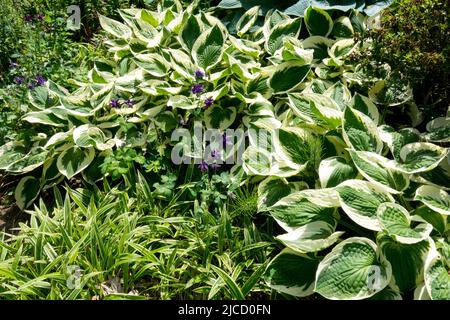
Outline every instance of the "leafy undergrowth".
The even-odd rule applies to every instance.
[[[3,235],[0,254],[0,294],[7,298],[73,299],[142,298],[225,299],[295,298],[360,299],[449,299],[449,273],[450,158],[449,153],[450,119],[443,115],[424,124],[408,83],[388,66],[378,75],[370,74],[352,58],[373,45],[359,35],[366,33],[372,20],[358,9],[306,8],[301,19],[276,10],[268,12],[261,18],[261,7],[251,7],[233,24],[224,24],[210,11],[198,10],[196,2],[186,6],[177,1],[161,1],[153,11],[133,8],[119,11],[122,21],[100,16],[105,55],[92,61],[93,66],[83,81],[69,80],[76,90],[68,90],[50,79],[30,90],[21,123],[31,127],[27,134],[14,136],[0,148],[0,169],[21,179],[14,191],[17,204],[31,215],[30,223],[21,225],[19,235]],[[40,197],[53,191],[56,207],[46,207]],[[198,129],[212,130],[214,138],[198,137]],[[392,115],[403,115],[398,123]]]

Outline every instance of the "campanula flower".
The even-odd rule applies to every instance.
[[[211,97],[210,97],[206,99],[204,103],[204,108],[206,109],[212,106],[214,102],[214,99]]]
[[[25,22],[30,23],[28,22],[32,22],[33,18],[33,16],[31,15],[25,15],[24,18]]]
[[[44,85],[47,81],[48,80],[41,75],[37,75],[36,77],[37,85],[41,86]]]
[[[25,81],[25,78],[21,76],[17,76],[14,78],[14,82],[20,85],[21,84]]]
[[[136,102],[132,99],[128,99],[124,101],[124,105],[125,104],[130,107],[132,107],[135,103]]]
[[[205,73],[200,70],[196,70],[194,74],[194,76],[198,79],[202,79],[205,75]]]
[[[121,106],[121,105],[118,99],[112,99],[109,104],[112,108],[120,108]]]
[[[215,159],[218,159],[220,156],[220,151],[216,150],[213,150],[211,153],[211,157]]]
[[[193,94],[201,94],[204,90],[204,88],[202,84],[194,84],[194,85],[191,90]]]
[[[208,171],[209,166],[208,165],[205,161],[203,161],[199,164],[198,168],[203,172],[204,172]]]
[[[34,82],[30,82],[27,84],[27,88],[31,90],[32,90],[36,87],[36,83]]]

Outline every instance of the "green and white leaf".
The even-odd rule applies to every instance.
[[[383,203],[378,207],[377,214],[381,227],[392,237],[397,241],[404,244],[412,244],[420,242],[428,238],[433,228],[429,223],[421,223],[414,227],[411,226],[412,220],[407,210],[403,207],[395,203]]]
[[[93,160],[95,156],[95,152],[94,148],[82,148],[75,146],[73,146],[66,149],[58,156],[57,163],[58,170],[62,174],[69,179],[82,171],[89,166],[89,165]]]
[[[343,123],[343,137],[346,143],[354,149],[358,151],[370,151],[380,154],[383,148],[383,143],[378,133],[376,125],[371,118],[361,112],[350,107],[347,107],[344,112]]]
[[[352,165],[348,164],[344,157],[331,157],[321,161],[318,172],[319,174],[319,179],[321,187],[324,188],[334,187],[347,180],[355,178],[357,173],[355,169]]]
[[[398,163],[396,167],[398,170],[409,174],[429,171],[437,167],[441,161],[447,157],[449,150],[430,143],[420,142],[407,144],[401,148],[400,153],[400,163]]]
[[[446,215],[450,215],[450,195],[445,191],[435,186],[423,185],[417,189],[415,195],[414,200],[423,202],[427,207],[441,214]]]
[[[365,151],[356,151],[348,149],[348,151],[354,163],[361,175],[372,183],[376,184],[387,192],[397,194],[406,189],[409,185],[409,180],[408,175],[395,169],[395,163],[388,159],[376,153]]]
[[[266,270],[264,278],[268,286],[274,290],[298,297],[304,297],[312,294],[313,292],[315,280],[315,274],[320,260],[306,255],[297,253],[289,249],[285,249],[271,261]]]
[[[324,221],[315,221],[297,228],[283,235],[277,236],[277,239],[289,248],[300,253],[317,252],[326,249],[335,243],[344,232],[335,232],[335,227]]]
[[[32,176],[26,176],[21,179],[18,184],[15,190],[14,194],[17,206],[22,210],[23,210],[30,206],[33,202],[38,196],[40,191],[40,180]]]
[[[268,80],[268,84],[275,94],[283,94],[291,91],[295,89],[299,84],[303,82],[310,70],[310,66],[294,61],[288,61],[290,62],[285,62],[276,66],[272,74]]]
[[[329,14],[326,11],[319,8],[310,7],[305,10],[304,19],[305,23],[309,32],[311,36],[321,36],[326,37],[330,34],[333,29],[333,21]]]
[[[383,258],[378,256],[376,243],[366,238],[354,237],[345,240],[334,247],[332,251],[321,261],[318,267],[316,275],[316,283],[314,291],[328,299],[337,300],[357,300],[369,298],[386,287],[391,280],[392,272],[390,263]]]
[[[347,180],[336,187],[336,190],[339,196],[339,200],[342,208],[347,215],[356,223],[361,226],[370,230],[376,231],[380,231],[381,229],[377,215],[377,210],[380,204],[387,202],[395,202],[395,201],[391,194],[387,193],[377,185],[363,180]]]
[[[196,64],[200,67],[207,71],[213,68],[221,59],[224,48],[225,38],[220,28],[216,25],[207,31],[202,34],[196,41],[193,46],[192,51],[192,56]]]
[[[131,29],[127,26],[119,22],[104,16],[100,15],[99,14],[99,18],[100,24],[104,30],[116,37],[119,38],[124,39],[126,40],[131,38],[132,34],[132,33]]]

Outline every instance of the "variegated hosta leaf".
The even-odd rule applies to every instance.
[[[355,169],[352,165],[348,164],[345,158],[339,157],[332,157],[321,161],[319,168],[319,178],[322,189],[323,188],[335,187],[346,180],[353,179],[355,178],[357,173]]]
[[[382,234],[377,240],[381,253],[392,265],[393,281],[402,293],[406,293],[416,288],[419,283],[423,282],[423,268],[430,249],[430,240],[426,240],[413,244],[405,244],[397,242],[390,237]]]
[[[305,167],[300,165],[294,166],[289,165],[281,159],[277,159],[277,156],[262,148],[259,148],[255,146],[249,146],[245,151],[242,156],[242,166],[245,172],[249,175],[271,176],[282,177],[288,177],[296,175],[300,171]]]
[[[287,127],[278,129],[274,138],[274,145],[278,156],[294,167],[300,165],[306,165],[309,161],[315,165],[319,161],[321,153],[321,140],[309,131],[301,128],[291,127]]]
[[[407,210],[398,204],[392,203],[383,203],[378,207],[377,214],[381,227],[392,237],[398,242],[406,244],[412,244],[420,242],[428,238],[433,228],[429,223],[421,223],[413,228],[411,225],[412,220]]]
[[[344,112],[343,123],[343,136],[346,143],[354,149],[360,151],[369,151],[377,153],[381,153],[383,147],[383,143],[378,134],[377,128],[373,120],[361,112],[349,107],[347,107]]]
[[[332,35],[338,38],[353,38],[354,29],[351,23],[351,20],[347,17],[342,16],[335,20],[333,26]]]
[[[264,278],[268,286],[277,291],[285,293],[293,296],[304,297],[312,294],[314,289],[315,275],[320,260],[306,255],[297,253],[289,249],[285,249],[271,261],[266,270]]]
[[[419,217],[433,226],[434,230],[441,234],[442,236],[445,232],[446,228],[446,216],[439,213],[433,210],[426,206],[421,206],[417,208],[411,213],[411,214],[417,217]]]
[[[221,59],[224,48],[225,38],[220,28],[216,25],[206,32],[203,33],[196,41],[192,49],[192,55],[197,65],[207,71],[213,68]]]
[[[199,108],[199,105],[190,98],[183,95],[176,95],[174,96],[170,96],[169,101],[168,99],[167,106],[169,107],[188,110],[190,109],[194,109]]]
[[[433,169],[429,171],[420,173],[418,176],[413,176],[414,179],[418,177],[421,179],[420,183],[431,184],[437,186],[446,190],[450,190],[450,152],[446,160],[441,161],[439,165]]]
[[[25,149],[23,145],[19,143],[13,142],[8,142],[0,147],[0,169],[2,170],[6,170],[10,165],[18,160],[20,160],[25,154]]]
[[[327,37],[331,32],[333,28],[333,21],[329,14],[324,10],[317,8],[310,7],[305,11],[304,20],[305,18],[305,23],[309,32],[313,36],[322,36]]]
[[[135,63],[149,74],[155,77],[159,78],[167,76],[168,70],[170,69],[170,65],[160,55],[156,54],[139,54],[135,56],[134,64]]]
[[[254,7],[245,12],[237,22],[236,25],[237,33],[240,37],[249,31],[250,29],[255,23],[258,17],[259,12],[260,8],[259,6],[254,6]]]
[[[106,137],[102,130],[90,124],[86,124],[78,127],[73,131],[73,137],[75,144],[81,147],[85,148],[94,147],[101,151],[113,148],[115,143],[110,140],[108,142]]]
[[[336,223],[334,216],[335,208],[321,206],[316,203],[307,197],[300,191],[291,194],[279,200],[276,204],[269,208],[270,213],[283,229],[289,232],[291,232],[300,227],[315,221],[322,221],[334,226]]]
[[[442,160],[448,155],[449,150],[430,143],[424,143],[418,142],[416,143],[411,143],[404,146],[400,151],[400,163],[395,167],[400,171],[411,174],[429,171],[437,167]]]
[[[327,248],[336,242],[344,232],[335,232],[335,226],[323,221],[316,221],[309,223],[277,237],[286,246],[295,251],[303,253],[312,252],[317,252]]]
[[[312,49],[303,49],[301,41],[295,38],[285,37],[283,40],[283,46],[282,50],[281,55],[284,61],[289,61],[293,60],[299,63],[307,65],[311,64],[313,60],[313,56],[314,52]]]
[[[104,16],[100,15],[99,16],[99,20],[101,25],[103,29],[114,36],[118,38],[124,39],[128,39],[132,36],[132,32],[130,28],[127,26],[119,22]]]
[[[339,81],[340,82],[337,82],[332,86],[327,89],[324,93],[324,95],[330,98],[339,106],[340,110],[345,110],[346,105],[350,102],[351,98],[351,94],[348,88]]]
[[[406,128],[402,129],[397,132],[391,127],[387,125],[383,125],[379,127],[378,126],[378,130],[381,140],[387,144],[395,160],[399,161],[401,160],[400,153],[401,149],[407,144],[420,141],[420,135],[419,131],[413,128]]]
[[[376,124],[378,124],[380,120],[380,116],[378,110],[378,109],[374,103],[367,97],[363,96],[358,93],[356,93],[354,97],[352,99],[351,104],[354,109],[359,111],[370,117],[375,123]],[[384,142],[383,138],[381,137]]]
[[[316,62],[328,57],[328,49],[333,45],[334,41],[328,38],[320,36],[312,36],[308,38],[302,41],[302,42],[304,49],[313,49],[314,51],[313,57]]]
[[[283,94],[288,92],[296,88],[306,77],[310,70],[310,66],[294,61],[290,61],[277,65],[271,76],[268,80],[268,84],[275,94]]]
[[[48,125],[56,127],[62,127],[66,126],[66,122],[63,120],[54,115],[51,111],[52,110],[44,110],[42,111],[34,112],[30,112],[26,114],[22,119],[26,121],[33,124],[39,124]]]
[[[437,187],[431,186],[420,186],[416,191],[414,200],[423,202],[427,207],[441,214],[450,215],[450,195],[445,191]]]
[[[185,48],[186,49],[190,52],[192,49],[195,42],[200,36],[202,31],[202,27],[197,16],[193,15],[190,15],[185,24],[180,34],[180,41]]]
[[[16,160],[10,163],[5,170],[11,173],[18,174],[22,174],[30,172],[39,167],[44,163],[49,152],[41,147],[34,147],[28,154],[24,155]]]
[[[94,148],[81,148],[76,146],[72,146],[64,150],[59,156],[57,160],[57,165],[59,172],[69,179],[82,171],[89,166],[89,165],[93,160],[95,156],[95,152]]]
[[[433,248],[430,252],[425,265],[425,283],[428,293],[432,300],[450,300],[450,268],[444,261],[441,255]]]
[[[340,66],[344,64],[343,60],[348,56],[355,50],[356,46],[356,45],[353,39],[343,39],[334,43],[332,47],[329,50],[329,54],[332,60],[335,64],[335,65]]]
[[[22,210],[26,209],[36,199],[39,194],[40,190],[40,180],[32,176],[26,176],[21,179],[18,184],[15,190],[14,194],[17,205]]]
[[[336,187],[336,191],[338,192],[341,206],[345,213],[357,224],[365,228],[376,231],[380,231],[381,229],[377,216],[377,210],[380,204],[387,202],[395,202],[394,198],[376,185],[372,183],[361,180],[347,180]]]
[[[392,161],[378,154],[372,152],[348,150],[353,162],[362,176],[373,183],[379,185],[379,187],[390,193],[398,193],[409,187],[409,180],[407,175],[402,172],[397,171],[392,164]]]
[[[300,18],[292,19],[288,19],[277,24],[270,30],[270,33],[266,36],[265,47],[266,51],[272,55],[279,49],[283,47],[283,41],[284,37],[292,37],[297,38],[300,32],[302,21]]]
[[[35,107],[40,110],[45,110],[53,106],[57,103],[59,99],[53,95],[51,93],[48,89],[48,88],[44,86],[41,86],[29,91],[28,96],[30,103]]]
[[[358,300],[368,298],[372,296],[386,287],[390,281],[392,274],[391,264],[383,258],[378,256],[376,244],[366,238],[353,237],[345,240],[334,247],[332,251],[320,262],[316,275],[316,283],[314,291],[329,299],[338,300],[348,299],[349,300]]]
[[[424,134],[424,136],[427,141],[436,142],[450,142],[450,117],[439,117],[427,123],[427,129],[428,133]]]
[[[227,128],[232,125],[236,118],[236,107],[227,107],[225,108],[218,105],[214,105],[206,110],[204,114],[204,120],[207,128],[209,129],[214,128],[222,130],[228,129]]]
[[[288,195],[295,190],[294,185],[289,183],[283,179],[275,177],[269,177],[260,183],[258,187],[258,211],[264,211],[282,198]]]

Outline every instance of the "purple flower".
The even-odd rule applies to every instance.
[[[47,82],[47,79],[45,78],[41,75],[37,75],[36,77],[37,85],[42,86]]]
[[[209,166],[208,165],[205,161],[203,161],[199,164],[198,168],[203,172],[204,172],[208,171]]]
[[[215,159],[218,159],[220,156],[220,151],[216,150],[213,150],[211,153],[211,157]]]
[[[25,81],[25,78],[21,76],[17,76],[14,78],[14,82],[20,85],[21,84]]]
[[[121,106],[120,101],[119,103],[119,99],[112,99],[109,104],[112,108],[120,108]]]
[[[191,90],[193,94],[201,94],[204,90],[204,88],[202,84],[194,84],[194,85]]]
[[[33,16],[31,15],[25,15],[24,18],[25,22],[30,23],[28,22],[32,22],[33,18]]]
[[[32,90],[36,87],[36,83],[34,82],[30,82],[27,84],[27,88],[30,90]]]
[[[211,164],[210,166],[214,171],[218,170],[221,166],[222,165],[218,164],[214,163],[215,164]]]
[[[11,69],[15,69],[15,68],[19,67],[19,63],[18,63],[14,61],[10,61],[10,67]]]
[[[132,99],[128,99],[124,101],[124,105],[125,104],[130,107],[132,107],[135,103],[136,102]]]
[[[211,97],[210,97],[206,99],[204,103],[204,108],[206,109],[212,106],[214,102],[214,99]]]
[[[40,21],[43,21],[45,17],[45,15],[43,14],[36,14],[35,13],[34,18]]]
[[[200,70],[196,70],[194,74],[194,76],[198,79],[202,79],[205,75],[205,73]]]

